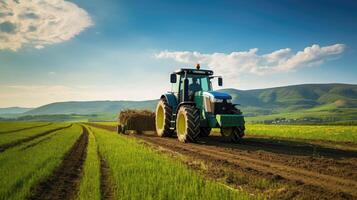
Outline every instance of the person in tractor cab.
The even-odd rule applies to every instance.
[[[195,77],[193,77],[192,80],[192,82],[189,86],[189,97],[191,101],[193,101],[195,92],[203,90],[202,89],[202,88],[199,82],[199,79]]]

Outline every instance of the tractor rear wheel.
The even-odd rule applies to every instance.
[[[244,130],[245,130],[244,126],[240,127],[235,127],[221,128],[221,134],[223,138],[227,141],[236,142],[240,141],[240,140],[244,135]]]
[[[168,104],[166,100],[167,99],[160,99],[160,100],[157,105],[155,119],[156,131],[158,136],[161,137],[165,137],[170,136],[173,134],[173,130],[170,129],[170,122],[172,118],[172,109]]]
[[[210,135],[211,129],[212,128],[205,127],[201,127],[200,130],[200,136],[203,137],[208,137]]]
[[[184,106],[181,106],[177,114],[176,125],[176,129],[178,140],[181,142],[196,142],[200,134],[200,123],[199,110],[196,108],[192,106],[186,105],[182,105]]]

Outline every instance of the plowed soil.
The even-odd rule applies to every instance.
[[[32,190],[31,195],[28,199],[35,200],[42,199],[40,200],[45,200],[49,199],[53,200],[74,199],[78,189],[81,173],[85,159],[86,155],[86,150],[88,142],[88,134],[87,130],[83,126],[83,131],[80,137],[66,154],[60,166],[56,168],[53,174],[47,179],[40,183]]]
[[[235,188],[253,192],[259,191],[265,193],[269,198],[277,199],[357,199],[357,151],[336,149],[327,147],[322,144],[318,145],[310,143],[290,141],[286,140],[275,140],[267,138],[251,137],[247,137],[237,144],[223,141],[219,136],[211,136],[207,138],[202,138],[197,144],[189,143],[181,143],[175,138],[162,138],[154,136],[142,135],[131,136],[142,140],[156,148],[161,148],[165,153],[181,155],[185,157],[186,163],[209,177],[220,181],[224,180],[227,185]],[[277,186],[254,185],[248,182],[255,182],[260,179],[263,179]],[[115,131],[115,127],[95,124],[94,126],[108,130]]]

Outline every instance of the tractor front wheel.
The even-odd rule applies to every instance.
[[[240,141],[240,140],[244,135],[244,130],[245,130],[244,126],[240,127],[233,127],[221,128],[221,134],[223,138],[227,141],[236,142]]]
[[[167,99],[160,99],[160,100],[157,105],[155,119],[156,131],[158,136],[161,137],[165,137],[170,136],[174,133],[173,132],[170,128],[170,123],[172,116],[172,109],[168,104],[166,100]]]
[[[192,106],[186,105],[182,105],[184,106],[181,106],[177,114],[176,125],[176,129],[178,140],[181,142],[196,142],[200,134],[200,123],[199,110],[196,108]]]

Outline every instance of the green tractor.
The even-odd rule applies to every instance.
[[[208,137],[212,128],[220,128],[221,135],[228,140],[235,142],[239,141],[244,136],[245,124],[244,117],[241,111],[235,107],[237,105],[232,103],[232,97],[225,93],[213,91],[211,81],[213,78],[217,77],[219,86],[223,85],[222,77],[213,76],[213,71],[209,70],[202,70],[198,64],[196,69],[191,69],[183,68],[171,74],[170,81],[172,84],[172,91],[162,95],[158,103],[156,108],[155,125],[158,136],[163,137],[168,137],[176,134],[180,142],[196,142],[199,137]]]

